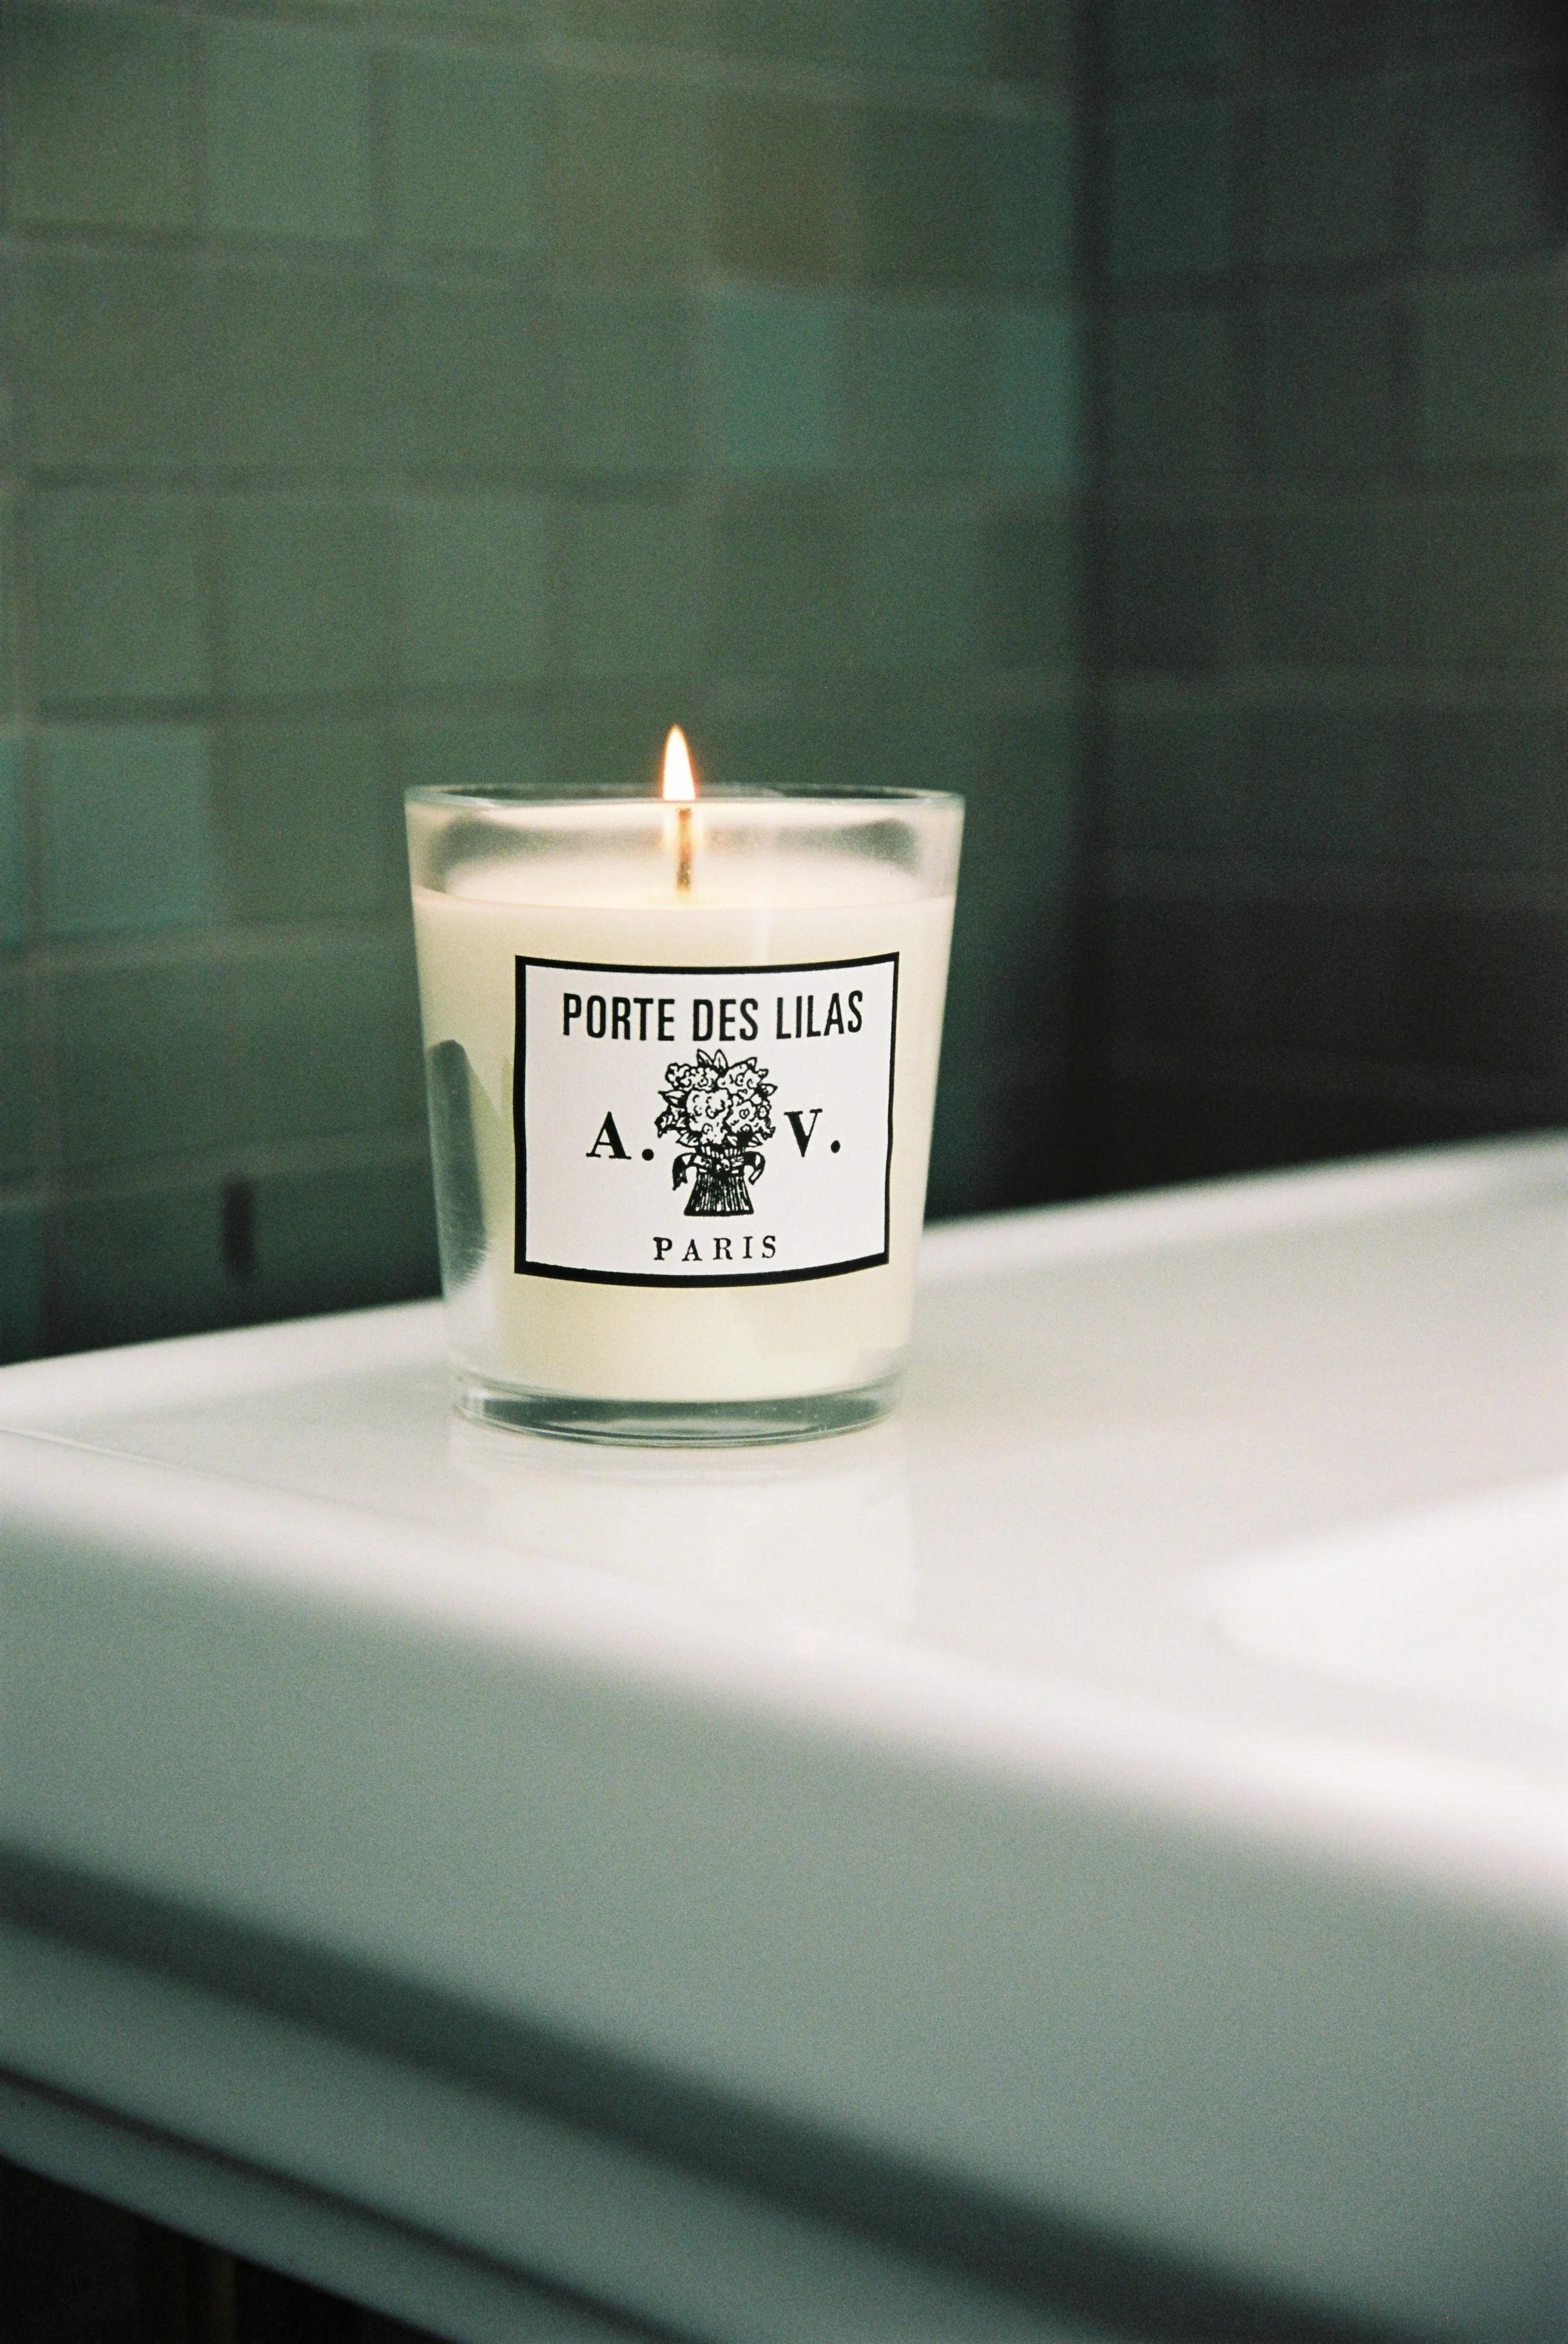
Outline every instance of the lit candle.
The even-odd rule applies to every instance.
[[[679,725],[672,728],[666,743],[662,773],[662,798],[675,808],[675,884],[678,893],[689,893],[691,887],[693,847],[693,836],[695,783],[685,737]]]
[[[663,799],[416,789],[409,803],[414,904],[442,1250],[459,1406],[481,1418],[591,1437],[696,1441],[778,1438],[869,1420],[890,1405],[910,1330],[961,817],[958,800],[927,793],[703,793],[700,820],[684,737],[674,732],[665,753]]]

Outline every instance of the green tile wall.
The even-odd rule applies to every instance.
[[[124,935],[158,935],[206,927],[213,910],[209,742],[203,728],[191,724],[127,722],[41,726],[35,743],[40,911],[44,934],[53,941]]]
[[[201,515],[189,496],[78,490],[40,491],[31,502],[32,570],[36,623],[36,671],[39,699],[46,703],[199,699],[211,686],[203,592]]]
[[[681,720],[715,777],[957,782],[975,807],[932,1197],[941,1210],[1029,1199],[1073,1178],[1063,1116],[1086,631],[1077,579],[1095,443],[1081,288],[1087,88],[1077,0],[356,0],[352,6],[239,0],[15,0],[0,34],[0,1353],[6,1357],[430,1291],[435,1278],[400,828],[401,789],[428,778],[614,780],[651,773],[665,726]],[[1125,266],[1138,283],[1229,266],[1233,168],[1222,100],[1186,88],[1154,94],[1167,159],[1197,157],[1205,188],[1158,235],[1124,222]],[[1478,428],[1507,463],[1547,425],[1459,373],[1426,415],[1434,445]],[[1508,237],[1482,254],[1493,309],[1541,318]],[[1463,135],[1483,144],[1498,101],[1482,58]],[[1436,347],[1467,327],[1435,300],[1420,328]],[[1123,65],[1170,47],[1150,12]],[[1459,235],[1464,165],[1437,204]],[[1152,409],[1127,421],[1134,447],[1157,447]],[[1464,622],[1433,596],[1421,621],[1436,633]],[[1190,427],[1219,461],[1219,421]],[[1461,474],[1448,526],[1470,527]]]
[[[4,15],[4,209],[0,213],[0,1347],[7,1355],[425,1291],[433,1281],[399,811],[410,782],[646,774],[672,720],[726,778],[956,779],[973,809],[932,1192],[941,1211],[1554,1119],[1568,1110],[1567,58],[1556,15],[1517,0],[1351,8],[1267,0],[556,0],[305,6],[19,0]],[[232,1244],[236,1184],[249,1190],[249,1243]]]
[[[1096,17],[1090,304],[1098,396],[1089,594],[1097,674],[1086,781],[1093,818],[1092,984],[1081,1005],[1095,1095],[1085,1179],[1108,1187],[1568,1120],[1568,47],[1561,11],[1519,0],[1350,7],[1302,0],[1116,0]]]
[[[100,227],[112,230],[185,230],[195,226],[197,205],[197,56],[190,25],[162,13],[108,5],[64,7],[50,0],[25,0],[8,13],[7,46],[12,205],[18,221],[30,227]]]
[[[352,36],[253,23],[214,23],[204,26],[201,45],[207,136],[206,221],[210,229],[240,237],[356,242],[369,234],[371,219],[369,57]]]

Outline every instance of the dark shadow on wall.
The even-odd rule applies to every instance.
[[[1087,101],[1094,126],[1087,242],[1096,480],[1086,532],[1084,601],[1093,676],[1086,761],[1089,813],[1076,1058],[1085,1193],[1568,1121],[1568,536],[1562,500],[1568,433],[1568,38],[1561,12],[1498,0],[1396,9],[1263,1],[1229,8],[1150,4],[1093,13]]]

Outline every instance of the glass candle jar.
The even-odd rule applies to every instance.
[[[459,1409],[478,1420],[578,1438],[690,1444],[778,1440],[865,1424],[892,1406],[910,1333],[962,815],[957,797],[916,791],[711,793],[679,807],[645,796],[432,787],[408,793],[409,838],[443,1278]]]

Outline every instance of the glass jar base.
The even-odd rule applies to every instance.
[[[901,1380],[896,1373],[849,1390],[777,1399],[679,1401],[599,1399],[507,1386],[460,1369],[453,1373],[453,1403],[460,1413],[474,1422],[559,1439],[632,1446],[697,1449],[764,1445],[814,1439],[861,1429],[885,1418],[896,1403]]]

